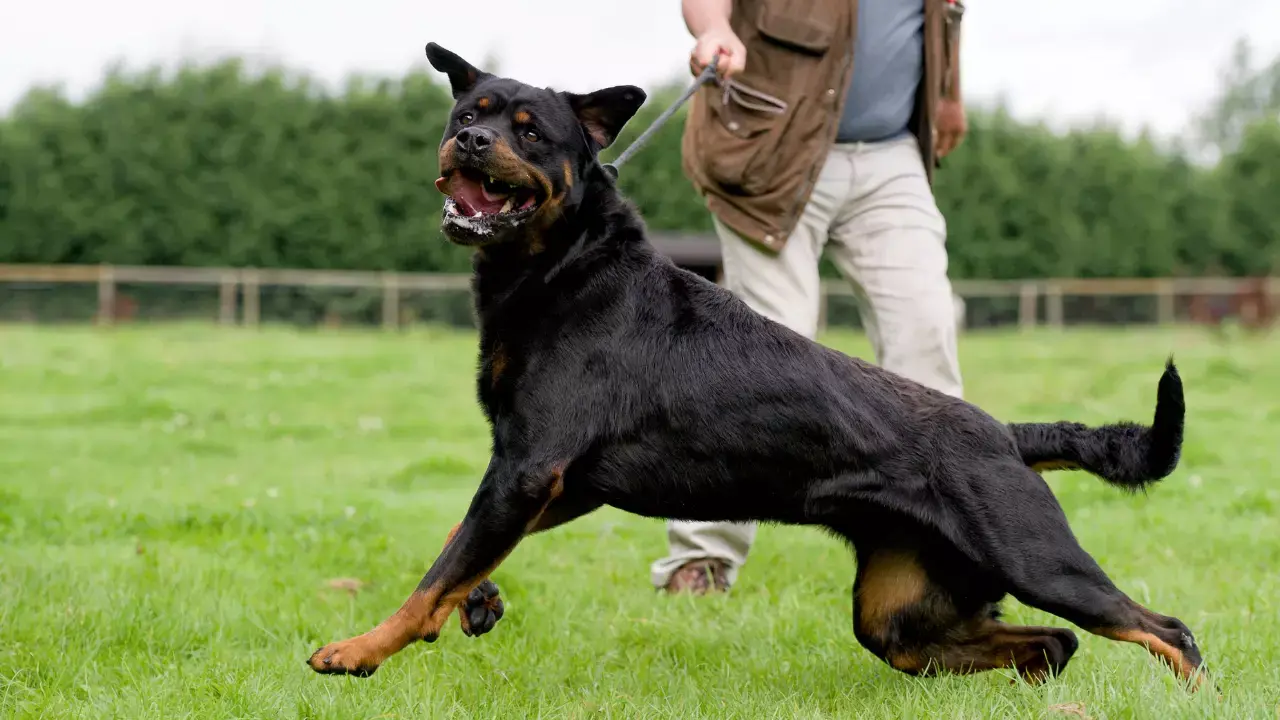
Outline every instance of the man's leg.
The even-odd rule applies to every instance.
[[[754,245],[715,219],[715,224],[721,247],[724,274],[723,285],[757,312],[810,338],[816,334],[820,291],[818,265],[832,219],[849,186],[847,164],[827,162],[797,227],[779,254]],[[754,539],[756,526],[748,523],[670,521],[667,526],[669,555],[651,564],[651,576],[654,586],[674,592],[689,591],[701,593],[711,589],[725,589],[733,583]]]
[[[833,261],[861,294],[862,318],[880,366],[955,397],[964,395],[957,351],[957,320],[952,288],[947,274],[946,225],[927,180],[916,139],[909,137],[900,140],[838,148],[854,167],[855,180],[851,202],[843,207],[832,230],[831,254]]]

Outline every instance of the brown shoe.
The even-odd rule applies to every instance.
[[[674,594],[686,592],[698,595],[704,595],[710,592],[724,592],[728,590],[727,567],[723,561],[715,559],[692,561],[687,563],[674,572],[664,589],[667,593]]]

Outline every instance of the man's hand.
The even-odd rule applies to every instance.
[[[724,23],[713,26],[698,36],[690,57],[690,68],[693,75],[698,76],[718,53],[721,56],[717,66],[717,74],[722,78],[728,78],[744,69],[746,61],[746,50],[744,45],[728,25]]]
[[[967,120],[963,104],[960,100],[943,97],[937,106],[936,127],[936,151],[939,158],[945,157],[960,144],[967,132]]]

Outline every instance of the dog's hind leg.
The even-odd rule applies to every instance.
[[[937,548],[899,547],[858,548],[858,569],[854,589],[854,631],[861,644],[894,668],[911,675],[931,675],[943,672],[966,674],[1011,667],[1033,683],[1062,672],[1079,644],[1070,629],[1008,625],[996,619],[996,602],[1003,593],[978,581],[981,571],[957,557],[942,558]]]
[[[548,528],[552,520],[564,522],[590,510],[584,506],[573,506],[578,512],[571,517],[558,509],[548,521],[541,520],[564,491],[563,467],[528,468],[495,458],[471,503],[464,520],[455,528],[442,551],[416,589],[397,611],[372,630],[354,638],[330,644],[316,651],[308,660],[308,665],[318,673],[369,676],[388,658],[415,640],[433,641],[452,612],[467,600],[527,533]]]
[[[1189,629],[1179,619],[1160,615],[1138,604],[1120,591],[1079,543],[1071,531],[1063,511],[1046,483],[1036,473],[1015,461],[984,466],[982,475],[973,474],[967,483],[975,507],[954,517],[966,536],[986,540],[981,550],[987,557],[987,570],[1000,576],[1012,594],[1023,603],[1056,615],[1102,637],[1143,645],[1183,679],[1200,683],[1201,654]]]

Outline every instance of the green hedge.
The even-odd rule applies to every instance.
[[[32,90],[0,124],[0,262],[157,264],[455,271],[469,267],[466,253],[439,238],[440,197],[434,188],[436,150],[451,101],[441,78],[428,70],[393,80],[353,80],[339,92],[324,92],[306,77],[281,70],[253,74],[237,61],[170,72],[109,73],[101,89],[79,104],[46,89]],[[948,221],[954,278],[1009,278],[1055,276],[1152,276],[1271,272],[1280,239],[1280,122],[1254,124],[1239,148],[1208,169],[1146,141],[1128,141],[1104,126],[1064,134],[1015,120],[1003,111],[972,108],[970,136],[938,174],[937,196]],[[709,217],[680,169],[680,118],[675,119],[627,166],[621,182],[654,230],[710,230]],[[628,128],[617,148],[633,139],[673,97],[675,89],[660,89]]]

